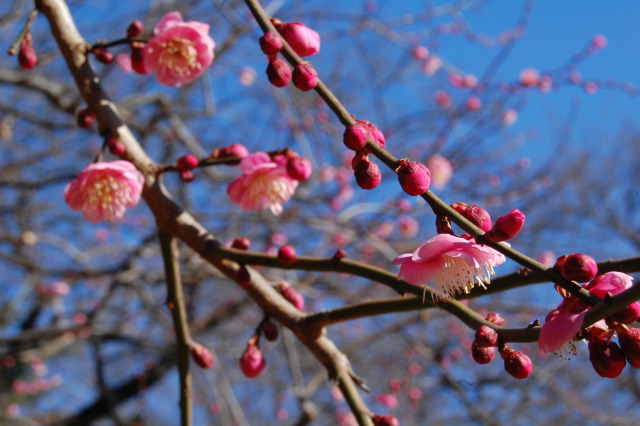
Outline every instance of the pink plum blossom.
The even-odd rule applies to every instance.
[[[154,29],[154,37],[146,44],[144,52],[144,63],[149,70],[157,73],[157,78],[160,83],[170,86],[177,87],[183,84],[188,84],[200,76],[213,63],[215,43],[208,34],[210,25],[204,23],[193,21],[184,22],[181,14],[174,10],[163,17]]]
[[[131,162],[120,160],[111,162],[99,162],[90,164],[86,169],[82,171],[76,179],[68,184],[64,193],[67,204],[74,210],[82,210],[84,216],[89,222],[112,221],[122,218],[127,208],[134,207],[139,201],[144,182],[144,177]]]
[[[448,184],[452,177],[453,169],[451,162],[446,158],[441,155],[437,154],[427,159],[426,164],[431,173],[431,185],[435,188],[439,190],[443,188]]]
[[[397,277],[415,285],[420,285],[430,283],[436,294],[437,299],[444,300],[451,298],[457,293],[467,293],[477,284],[485,288],[494,272],[493,268],[505,262],[505,256],[490,247],[477,244],[472,241],[446,234],[439,234],[432,238],[413,252],[401,255],[394,260],[393,264],[402,266]]]
[[[231,182],[227,189],[227,193],[233,203],[240,204],[243,210],[263,210],[269,208],[274,215],[278,215],[283,211],[282,204],[290,199],[299,183],[290,177],[286,170],[287,160],[283,155],[277,155],[272,159],[269,155],[263,152],[258,152],[247,156],[241,160],[239,167],[243,174]]]

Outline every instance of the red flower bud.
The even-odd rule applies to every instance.
[[[269,62],[266,72],[270,83],[277,87],[284,87],[288,84],[292,77],[292,72],[287,63],[281,59],[275,58]]]
[[[289,266],[296,262],[297,256],[295,250],[292,246],[288,245],[283,245],[279,250],[277,255],[277,259],[282,265]]]
[[[284,298],[286,299],[299,310],[303,310],[305,304],[303,296],[296,290],[288,285],[289,284],[283,281],[279,286],[280,291]]]
[[[498,313],[492,312],[487,315],[485,319],[490,322],[498,326],[501,326],[504,322],[505,321],[503,317],[501,317]]]
[[[189,346],[190,353],[192,357],[196,364],[202,368],[206,369],[211,368],[214,364],[214,358],[212,353],[204,346],[196,342],[192,342]]]
[[[132,39],[134,39],[140,36],[144,28],[144,27],[141,21],[137,20],[134,20],[129,26],[127,30],[127,36]]]
[[[395,416],[388,414],[384,415],[373,415],[372,419],[374,426],[399,426],[399,423],[400,424],[398,420]]]
[[[317,72],[311,63],[307,62],[303,62],[296,65],[293,71],[292,76],[293,82],[295,86],[302,91],[308,91],[316,87],[318,82],[318,76]]]
[[[415,161],[410,161],[407,159],[399,160],[399,166],[396,170],[400,184],[404,191],[413,196],[421,195],[429,189],[431,179],[431,175],[427,167],[422,164]]]
[[[263,356],[258,346],[254,342],[249,342],[239,361],[241,370],[246,377],[253,378],[259,375],[264,369],[266,365],[266,361]]]
[[[84,128],[86,129],[90,128],[93,124],[96,118],[95,114],[87,108],[77,111],[77,124],[80,128]]]
[[[262,331],[266,339],[270,341],[276,341],[278,338],[278,331],[277,327],[273,322],[269,321],[266,321],[263,326]]]
[[[461,202],[457,202],[449,206],[475,225],[481,229],[485,232],[491,229],[492,225],[491,217],[487,211],[480,207],[476,205],[468,205]]]
[[[320,49],[320,37],[317,32],[300,23],[288,23],[274,22],[275,27],[285,40],[298,55],[302,57],[309,56],[318,53]]]
[[[23,38],[20,43],[18,55],[18,60],[20,67],[27,70],[31,69],[35,67],[37,63],[37,55],[32,45],[32,38],[30,33],[27,33]]]
[[[269,31],[260,36],[259,42],[261,49],[265,54],[270,55],[275,55],[281,50],[283,46],[283,42],[280,36],[275,33]]]
[[[246,147],[241,144],[236,143],[224,148],[216,148],[209,157],[214,158],[224,158],[235,157],[242,158],[246,157],[249,153]]]
[[[310,161],[304,157],[300,156],[295,157],[291,158],[287,161],[286,168],[287,174],[293,179],[299,181],[304,181],[308,180],[311,176],[312,172],[312,167]]]
[[[356,166],[354,172],[355,178],[358,185],[363,189],[369,190],[375,188],[380,184],[381,180],[381,173],[377,164],[371,161],[366,158],[359,162]]]
[[[514,209],[506,215],[497,219],[493,227],[484,235],[487,240],[494,243],[504,241],[512,238],[519,232],[523,225],[525,220],[525,215],[518,210]]]
[[[333,259],[338,260],[348,257],[345,251],[343,249],[339,248],[340,249],[337,249],[333,256]]]
[[[475,334],[475,341],[481,346],[485,347],[489,347],[496,346],[498,341],[498,333],[492,328],[485,325],[481,325]]]
[[[186,183],[192,182],[195,178],[195,177],[194,173],[190,170],[179,170],[179,176],[182,181]]]
[[[176,168],[180,171],[190,170],[195,169],[198,165],[199,161],[196,156],[191,154],[187,154],[179,158],[176,163]]]
[[[102,48],[96,48],[92,51],[97,61],[98,61],[105,64],[110,64],[114,61],[114,57],[113,53],[112,53],[106,49]]]
[[[107,147],[112,154],[119,157],[123,155],[126,151],[126,148],[123,142],[116,138],[110,138],[107,143]]]
[[[355,123],[346,127],[343,136],[343,142],[348,148],[357,151],[363,149],[366,145],[368,139],[371,139],[383,148],[385,147],[386,141],[383,133],[378,128],[378,127],[366,120],[355,120]]]
[[[476,339],[474,340],[471,347],[471,353],[474,360],[476,362],[479,364],[485,364],[489,363],[493,360],[495,356],[496,348],[492,346],[481,346]]]
[[[504,360],[504,368],[510,375],[517,379],[525,379],[531,374],[532,368],[532,363],[529,357],[522,352],[506,347],[504,347],[501,353]]]
[[[618,339],[621,349],[630,365],[635,368],[640,368],[640,329],[628,327],[617,327]]]
[[[250,285],[251,281],[251,277],[249,272],[245,265],[241,265],[239,269],[235,272],[234,277],[235,281],[242,287],[246,287]]]
[[[145,64],[144,57],[144,43],[140,42],[134,42],[130,44],[131,48],[131,65],[133,70],[138,74],[144,75],[149,73],[150,71]]]
[[[609,337],[601,338],[597,337],[592,339],[589,343],[590,360],[595,370],[600,376],[608,378],[614,378],[620,375],[626,364],[624,353],[616,343],[611,341]]]
[[[622,324],[629,324],[639,320],[640,318],[640,303],[634,302],[621,310],[608,317],[607,320],[609,319]]]
[[[574,253],[570,255],[565,255],[558,258],[554,267],[565,279],[582,283],[590,281],[597,275],[598,269],[597,265],[594,259],[585,254],[578,253]]]
[[[231,245],[231,247],[236,249],[243,250],[247,250],[250,248],[251,244],[250,240],[247,238],[243,237],[239,237],[234,239]]]

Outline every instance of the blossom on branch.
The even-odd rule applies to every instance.
[[[485,288],[494,272],[493,268],[505,262],[505,256],[490,247],[477,244],[472,240],[468,240],[447,234],[439,234],[432,238],[413,252],[398,256],[392,263],[396,265],[402,265],[398,278],[402,279],[411,284],[418,285],[430,283],[436,294],[437,300],[445,300],[453,297],[458,293],[467,293],[477,284]]]
[[[166,14],[154,28],[154,36],[146,45],[144,51],[144,64],[150,70],[157,73],[157,79],[160,83],[170,86],[178,87],[183,84],[188,84],[200,76],[213,63],[215,43],[208,34],[210,25],[204,23],[193,21],[184,22],[180,13],[175,11]]]
[[[122,218],[127,208],[134,207],[139,201],[144,182],[144,177],[131,162],[121,160],[110,162],[101,162],[93,163],[83,170],[75,180],[69,183],[65,189],[65,201],[74,210],[82,210],[84,216],[89,222],[112,221]]]
[[[283,211],[282,204],[290,199],[299,183],[287,173],[287,159],[281,155],[277,155],[272,158],[266,153],[258,152],[243,158],[239,165],[243,174],[231,182],[227,189],[227,193],[233,203],[240,204],[243,210],[263,210],[269,208],[274,215],[278,215]]]

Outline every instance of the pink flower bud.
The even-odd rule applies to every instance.
[[[31,69],[35,67],[37,63],[37,55],[32,45],[32,38],[30,33],[27,33],[23,38],[20,43],[18,55],[18,60],[20,67],[27,70]]]
[[[388,414],[384,415],[373,415],[372,419],[374,426],[399,426],[400,424],[398,420],[395,416]]]
[[[448,108],[451,104],[451,99],[449,95],[445,92],[441,90],[439,90],[435,92],[434,97],[435,100],[438,105],[443,108]]]
[[[313,66],[310,62],[303,62],[298,64],[297,64],[293,71],[292,75],[294,86],[303,91],[308,91],[316,87],[318,80],[318,76],[317,72]]]
[[[517,379],[525,379],[531,374],[532,368],[532,362],[528,356],[521,352],[504,346],[501,353],[504,363],[505,370],[512,376]]]
[[[249,152],[246,147],[240,144],[236,143],[224,148],[216,148],[212,153],[210,157],[213,158],[225,158],[234,157],[243,158],[248,156]]]
[[[489,242],[498,242],[507,240],[512,238],[519,232],[523,225],[525,220],[525,215],[518,210],[514,209],[506,215],[497,219],[495,225],[484,235]]]
[[[283,245],[279,250],[277,255],[277,259],[282,265],[289,266],[296,262],[297,256],[295,250],[292,246],[288,245]]]
[[[363,189],[369,190],[375,188],[380,184],[381,180],[381,173],[378,166],[373,162],[367,159],[364,159],[358,163],[355,168],[354,173],[357,184]]]
[[[475,111],[479,110],[482,106],[482,102],[479,98],[475,96],[472,96],[467,99],[466,104],[466,108],[470,111]]]
[[[270,321],[266,321],[263,326],[262,331],[266,339],[270,341],[276,341],[278,338],[278,329],[276,325],[272,322]]]
[[[498,326],[501,326],[504,322],[505,321],[503,317],[501,317],[498,313],[492,312],[487,315],[485,319],[490,322]]]
[[[260,374],[264,369],[266,365],[266,361],[256,343],[250,342],[239,360],[241,370],[246,377],[250,378],[254,378]]]
[[[179,176],[182,181],[186,183],[192,182],[195,178],[195,176],[192,170],[179,170]]]
[[[565,255],[558,258],[553,268],[560,273],[565,279],[582,283],[590,281],[597,275],[598,269],[597,265],[594,259],[585,254],[578,253],[574,253],[569,255]]]
[[[273,24],[284,39],[299,56],[304,57],[319,53],[320,48],[320,35],[315,31],[300,23],[282,23],[278,22]]]
[[[531,68],[523,69],[520,75],[520,82],[522,86],[529,87],[533,86],[537,84],[539,80],[539,74],[537,70]]]
[[[600,49],[606,47],[607,43],[607,40],[605,36],[601,35],[596,35],[592,40],[592,47]]]
[[[640,303],[634,302],[623,309],[608,317],[607,320],[609,319],[622,324],[630,324],[640,319]]]
[[[468,205],[461,202],[457,202],[449,206],[476,226],[481,229],[485,232],[491,229],[492,225],[491,217],[487,211],[480,207],[475,205]]]
[[[130,44],[131,48],[131,66],[134,71],[138,74],[144,75],[150,73],[151,71],[145,63],[144,56],[145,45],[141,42],[134,42]]]
[[[625,356],[623,352],[618,345],[607,337],[604,338],[598,337],[593,339],[589,342],[590,360],[595,370],[600,376],[608,378],[614,378],[620,375],[626,365]]]
[[[189,346],[190,353],[192,358],[196,364],[202,368],[206,369],[211,368],[214,364],[214,358],[212,353],[204,346],[196,342],[192,342]]]
[[[242,237],[238,237],[233,240],[231,247],[240,250],[247,250],[250,248],[251,244],[250,240],[248,238]]]
[[[420,60],[426,60],[428,57],[430,52],[429,51],[426,47],[421,45],[418,45],[413,48],[412,53],[415,59]]]
[[[77,124],[80,128],[84,128],[86,129],[90,128],[93,124],[96,118],[95,114],[88,108],[84,108],[77,112]]]
[[[282,281],[279,286],[280,291],[284,298],[288,300],[295,307],[300,310],[303,310],[305,305],[304,299],[301,293],[296,290],[290,286],[286,283],[288,282]]]
[[[234,277],[235,281],[242,287],[246,287],[250,285],[251,281],[251,277],[249,272],[245,265],[241,265],[237,271],[235,272]]]
[[[485,347],[489,347],[496,346],[498,341],[498,333],[492,328],[485,325],[481,325],[475,334],[475,340],[480,346]]]
[[[399,166],[397,169],[398,179],[403,190],[412,196],[421,195],[429,189],[431,178],[430,171],[422,164],[415,161],[410,161],[407,159],[399,160]]]
[[[312,172],[312,168],[311,164],[309,160],[301,156],[297,156],[292,158],[288,159],[286,166],[286,170],[288,175],[293,179],[297,181],[304,181],[308,180],[311,176]]]
[[[640,368],[640,329],[629,327],[617,327],[618,339],[622,351],[624,354],[626,359],[633,368]]]
[[[113,53],[106,49],[102,48],[95,48],[94,50],[93,48],[93,53],[97,61],[98,61],[105,64],[110,64],[114,61],[114,57]]]
[[[127,30],[127,35],[130,39],[134,39],[140,36],[144,28],[144,27],[141,21],[137,20],[134,20],[129,26]]]
[[[275,58],[269,62],[266,72],[270,83],[277,87],[285,87],[290,81],[292,76],[292,72],[287,63],[281,59]]]
[[[195,169],[198,165],[199,161],[196,156],[191,154],[187,154],[179,158],[176,163],[176,167],[179,171],[190,170]]]
[[[110,138],[107,143],[107,147],[112,154],[116,156],[120,157],[125,154],[126,150],[126,148],[123,142],[116,138]]]
[[[355,120],[354,124],[347,126],[343,135],[343,142],[348,148],[357,151],[363,149],[366,145],[368,139],[371,139],[383,148],[386,143],[384,135],[378,128],[378,127],[366,120]]]
[[[481,364],[485,364],[489,363],[493,360],[495,356],[496,348],[492,346],[485,347],[480,345],[477,340],[474,340],[471,347],[471,351],[472,357],[476,363]]]
[[[275,33],[269,31],[260,36],[259,42],[261,49],[265,54],[270,55],[275,55],[281,50],[283,46],[283,42],[279,35]]]

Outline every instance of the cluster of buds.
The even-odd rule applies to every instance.
[[[199,161],[195,155],[188,154],[178,158],[175,167],[179,174],[181,180],[186,183],[193,181],[195,176],[194,175],[193,170],[198,167]]]

